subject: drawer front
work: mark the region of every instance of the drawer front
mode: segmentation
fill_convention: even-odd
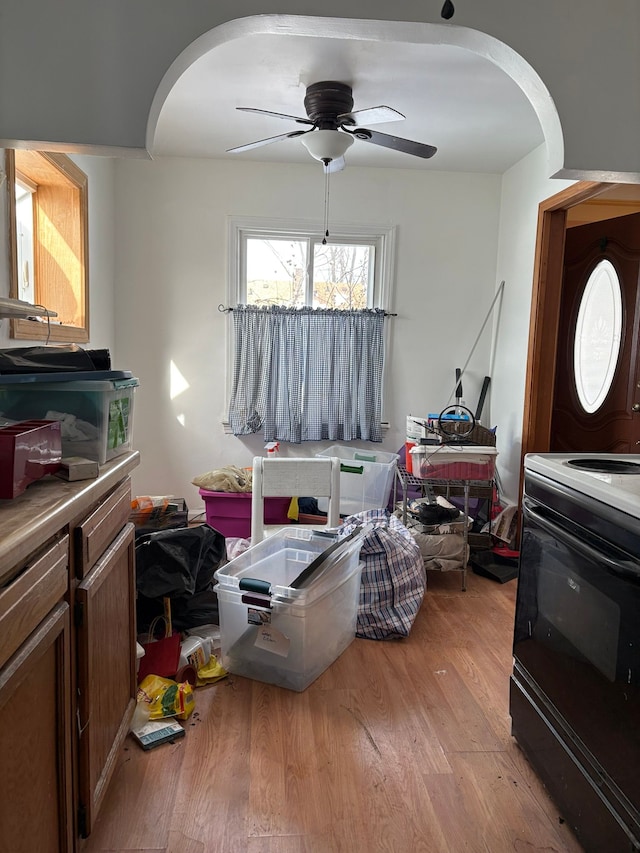
[[[23,571],[8,585],[0,590],[0,667],[7,661],[52,609],[66,595],[69,578],[69,537],[65,536],[28,563]]]
[[[74,532],[75,540],[75,569],[77,577],[84,578],[102,555],[106,549],[127,522],[131,512],[131,483],[128,477],[83,522],[76,527]]]

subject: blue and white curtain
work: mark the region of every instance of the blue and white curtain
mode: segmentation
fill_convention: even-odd
[[[229,421],[234,435],[244,435],[263,431],[265,441],[277,440],[295,443],[324,440],[352,440],[381,441],[381,394],[384,352],[383,332],[384,312],[379,309],[350,311],[304,308],[238,306],[233,309],[234,333],[234,369]]]

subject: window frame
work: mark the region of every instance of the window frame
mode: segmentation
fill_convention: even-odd
[[[242,297],[247,295],[241,284],[243,275],[242,238],[247,236],[267,238],[274,237],[298,239],[308,237],[322,239],[323,227],[321,221],[311,220],[270,218],[229,215],[227,219],[227,305],[232,307],[237,304],[244,304]],[[391,307],[395,261],[396,226],[373,224],[359,225],[337,222],[331,224],[330,242],[349,242],[363,244],[368,241],[375,245],[374,288],[369,296],[372,303],[367,306],[391,313]],[[233,326],[232,311],[227,314],[227,335],[225,385],[225,407],[222,421],[225,433],[232,434],[228,419],[233,379]],[[385,323],[384,337],[385,349],[388,353],[389,331]],[[383,429],[387,428],[388,422],[384,415],[384,397],[383,393]],[[383,391],[388,368],[386,362],[383,377]]]
[[[37,155],[42,173],[49,176],[50,180],[41,181],[42,186],[54,187],[58,184],[67,198],[59,206],[75,231],[73,246],[74,257],[78,259],[72,283],[72,291],[79,304],[79,324],[63,324],[54,317],[51,323],[15,318],[10,320],[10,338],[17,340],[41,340],[63,343],[85,343],[89,341],[89,286],[88,263],[89,252],[88,217],[88,176],[65,154],[41,151],[28,151],[32,159]],[[16,173],[16,152],[8,148],[5,152],[5,171],[7,182],[9,242],[9,297],[19,299],[19,292],[15,189]],[[43,241],[37,237],[37,217],[39,206],[36,189],[34,196],[34,278],[36,290],[35,304],[43,302],[48,310],[57,311],[55,296],[56,283],[49,281],[43,285],[37,278],[46,266],[38,260],[39,248]],[[26,167],[22,171],[33,183],[38,184]],[[50,291],[50,295],[42,299],[42,289]]]
[[[246,291],[245,248],[247,238],[268,239],[272,238],[308,241],[311,248],[322,241],[322,223],[309,221],[228,216],[229,267],[228,272],[228,304],[246,304]],[[395,247],[395,226],[361,225],[333,223],[329,243],[369,245],[373,246],[375,251],[373,285],[368,291],[367,307],[389,311],[389,306]],[[311,297],[312,281],[307,280],[307,297]]]

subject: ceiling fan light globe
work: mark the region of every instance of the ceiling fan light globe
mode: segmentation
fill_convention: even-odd
[[[311,156],[325,164],[333,160],[343,157],[348,148],[353,144],[353,137],[346,133],[335,130],[318,130],[305,134],[301,139],[302,143],[307,149]]]

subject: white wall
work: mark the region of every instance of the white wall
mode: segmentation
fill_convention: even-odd
[[[105,157],[72,155],[72,159],[88,175],[89,265],[90,299],[89,309],[90,323],[90,341],[82,346],[88,349],[109,349],[115,358],[114,263],[115,259],[114,242],[115,208],[115,161]],[[4,150],[0,150],[0,295],[9,296],[9,257],[8,253],[7,184],[3,179]],[[0,347],[29,346],[35,343],[24,340],[16,341],[9,338],[9,320],[0,320]]]
[[[136,474],[136,492],[182,495],[193,508],[199,507],[198,490],[189,483],[193,476],[227,463],[246,465],[262,447],[261,437],[237,438],[224,434],[227,317],[216,310],[219,303],[228,304],[226,273],[226,215],[297,217],[309,220],[322,217],[323,175],[315,165],[290,167],[261,164],[224,164],[219,161],[139,161],[73,156],[89,176],[89,231],[91,348],[110,348],[114,367],[133,370],[141,380],[135,411],[135,444],[142,452],[142,463]],[[502,176],[349,169],[331,179],[331,220],[397,225],[395,317],[390,319],[385,414],[391,425],[380,449],[395,451],[402,445],[405,413],[424,414],[450,403],[455,368],[464,365],[499,282],[506,280],[500,313],[495,312],[495,355],[491,361],[491,323],[486,327],[463,382],[467,404],[474,409],[483,375],[492,375],[491,393],[482,422],[498,428],[499,471],[506,499],[517,500],[528,336],[538,203],[571,183],[548,179],[543,145]],[[0,294],[8,295],[8,259],[5,224],[6,186],[0,186]],[[172,359],[190,386],[185,392],[170,400],[170,363]],[[0,321],[0,347],[29,345],[8,338],[8,321]],[[315,444],[286,452],[315,452]]]
[[[493,421],[500,426],[497,432],[499,470],[504,494],[512,503],[517,501],[519,484],[524,394],[538,209],[540,202],[571,185],[572,181],[551,180],[547,178],[546,152],[543,145],[502,175],[497,281],[504,280],[505,284],[500,313],[496,312],[494,327],[495,345],[491,396]]]
[[[314,164],[293,166],[168,159],[153,162],[122,160],[116,162],[116,344],[119,368],[131,369],[141,382],[135,405],[134,443],[142,452],[142,462],[134,477],[135,494],[172,494],[185,497],[191,510],[201,505],[192,477],[226,464],[249,465],[253,454],[264,452],[262,436],[237,438],[224,433],[227,318],[216,306],[228,303],[226,272],[228,214],[321,220],[324,193],[322,169]],[[397,225],[395,298],[392,308],[399,316],[388,319],[390,335],[385,407],[391,426],[380,449],[396,451],[404,441],[405,415],[438,411],[449,402],[455,383],[455,368],[463,366],[494,294],[499,215],[500,177],[495,175],[428,173],[350,168],[331,178],[331,221]],[[474,354],[464,386],[466,397],[475,406],[483,376],[489,371],[490,331],[488,327]],[[171,363],[186,380],[187,389],[171,399]],[[314,453],[320,444],[283,447],[287,455]]]

